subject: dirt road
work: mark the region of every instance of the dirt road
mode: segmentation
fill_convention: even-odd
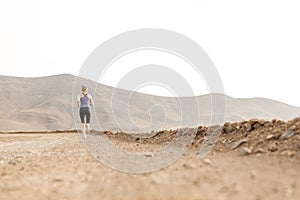
[[[220,139],[214,150],[203,160],[199,159],[197,155],[197,147],[190,147],[182,157],[170,166],[155,172],[143,174],[132,174],[120,172],[109,168],[103,165],[87,152],[80,140],[77,133],[31,134],[0,134],[0,199],[105,199],[191,199],[196,200],[205,199],[251,199],[255,200],[264,199],[278,200],[285,199],[300,199],[300,155],[276,155],[260,152],[253,153],[244,156],[237,150],[231,150],[229,145],[223,144],[225,139],[230,140],[231,135]],[[132,141],[116,138],[116,141],[126,146],[136,146],[138,141]]]

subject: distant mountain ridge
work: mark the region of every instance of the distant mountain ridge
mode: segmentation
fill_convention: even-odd
[[[0,99],[0,108],[1,112],[0,121],[0,131],[26,131],[49,130],[63,130],[74,129],[79,122],[77,111],[72,112],[72,107],[76,109],[76,103],[74,99],[73,91],[75,88],[75,93],[80,92],[80,84],[86,84],[90,87],[90,91],[95,99],[95,110],[93,110],[93,116],[92,127],[97,128],[97,124],[101,124],[101,128],[105,130],[118,131],[120,127],[125,127],[126,131],[135,131],[139,127],[145,127],[145,131],[163,128],[178,128],[180,125],[180,109],[177,99],[173,97],[162,97],[139,93],[132,95],[130,91],[115,88],[95,83],[91,81],[68,74],[63,74],[51,76],[32,78],[25,78],[5,76],[0,76],[2,96]],[[250,98],[244,99],[225,96],[226,110],[225,121],[233,122],[255,118],[259,118],[267,120],[275,119],[289,120],[300,115],[300,108],[269,99],[259,98]],[[200,123],[191,122],[190,126],[195,126],[203,124],[208,124],[211,116],[211,96],[218,98],[218,94],[206,95],[196,97],[198,103],[200,108]],[[113,102],[117,116],[114,116],[111,107],[111,100],[113,91],[116,98]],[[124,109],[128,104],[127,102],[130,95],[131,101],[128,109]],[[192,112],[193,108],[185,107],[187,113]],[[188,96],[180,100],[191,100]],[[153,106],[158,104],[162,106]],[[128,112],[131,116],[128,118]],[[215,114],[219,114],[217,110]]]

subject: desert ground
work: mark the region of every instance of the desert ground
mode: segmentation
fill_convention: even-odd
[[[1,132],[0,137],[0,199],[191,199],[195,200],[224,199],[246,199],[261,200],[270,199],[275,200],[300,198],[300,137],[299,133],[300,127],[300,119],[295,119],[287,122],[276,120],[271,121],[257,120],[244,121],[237,123],[227,123],[222,126],[222,133],[212,151],[203,159],[199,159],[198,152],[209,127],[198,126],[195,139],[188,147],[184,155],[169,166],[154,172],[139,174],[125,173],[110,168],[102,164],[90,154],[81,142],[80,135],[76,132],[59,132],[11,133]],[[177,130],[159,131],[152,138],[135,138],[125,133],[115,133],[108,131],[101,133],[93,130],[90,134],[104,134],[116,145],[128,151],[147,151],[153,146],[160,148],[172,139]]]

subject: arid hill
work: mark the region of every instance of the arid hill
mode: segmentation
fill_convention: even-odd
[[[85,84],[90,87],[90,91],[95,99],[96,107],[92,110],[93,115],[92,128],[105,130],[130,132],[139,131],[141,126],[145,131],[175,128],[180,128],[181,113],[182,109],[185,113],[189,113],[193,111],[193,107],[187,107],[181,109],[177,101],[193,101],[195,98],[189,97],[178,98],[168,97],[162,97],[139,93],[132,94],[130,91],[114,88],[96,83],[82,78],[78,78],[72,75],[63,74],[53,76],[34,78],[24,78],[4,76],[0,76],[2,96],[0,99],[0,108],[1,112],[0,123],[0,131],[25,131],[48,130],[67,130],[76,128],[73,118],[73,114],[72,110],[74,106],[74,117],[76,124],[79,122],[75,100],[75,95],[72,95],[74,90],[76,95],[80,91],[80,85]],[[255,118],[267,120],[277,119],[282,120],[289,120],[294,118],[300,116],[300,108],[292,106],[279,102],[268,99],[260,98],[238,99],[218,94],[210,94],[196,97],[200,114],[198,122],[191,114],[190,119],[188,114],[186,120],[192,122],[184,125],[186,127],[195,127],[199,125],[209,125],[211,116],[221,115],[223,110],[216,110],[212,113],[211,98],[224,98],[226,109],[225,121],[234,122]],[[111,108],[111,103],[113,103],[113,111]],[[129,96],[131,101],[128,103]]]

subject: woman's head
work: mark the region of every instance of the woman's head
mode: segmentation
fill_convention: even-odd
[[[87,93],[88,91],[88,87],[85,85],[82,86],[82,91],[83,93]]]

